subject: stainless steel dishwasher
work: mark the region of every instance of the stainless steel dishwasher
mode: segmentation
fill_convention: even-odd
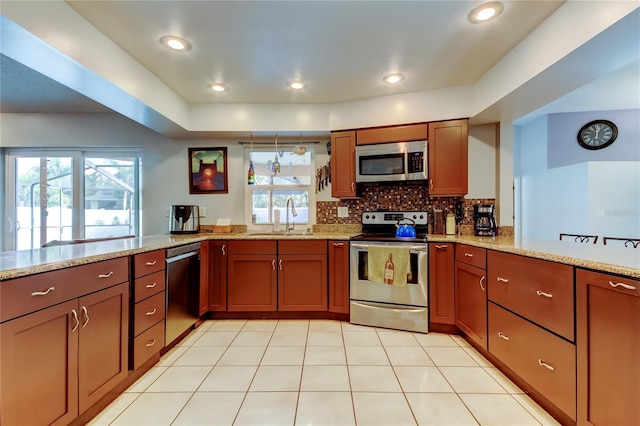
[[[167,249],[166,256],[166,305],[165,346],[170,344],[183,333],[194,325],[198,317],[198,307],[200,272],[200,242]]]

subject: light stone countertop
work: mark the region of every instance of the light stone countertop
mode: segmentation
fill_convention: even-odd
[[[194,242],[210,240],[235,240],[240,239],[263,240],[338,240],[347,241],[359,232],[315,232],[310,234],[296,233],[292,235],[286,235],[258,232],[249,232],[226,234],[203,233],[179,235],[161,235],[81,244],[65,245],[29,250],[9,252],[0,252],[0,281],[65,268],[149,251],[174,247]],[[517,239],[507,236],[489,237],[429,235],[428,242],[459,243],[546,260],[562,263],[584,268],[636,278],[640,278],[640,249],[627,248],[619,246],[596,244],[586,244],[562,241],[527,239]]]

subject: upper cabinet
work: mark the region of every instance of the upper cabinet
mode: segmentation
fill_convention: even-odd
[[[468,119],[460,119],[440,122],[428,123],[429,176],[429,196],[464,196],[468,191]]]
[[[364,145],[393,142],[402,142],[422,140],[426,140],[427,136],[427,126],[426,122],[421,124],[417,124],[398,126],[375,128],[357,130],[357,145]]]
[[[356,130],[349,131],[331,132],[331,145],[332,149],[331,156],[331,196],[337,198],[356,198],[355,160]]]

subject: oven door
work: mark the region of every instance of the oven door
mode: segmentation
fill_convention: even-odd
[[[374,302],[388,304],[427,307],[427,293],[428,271],[427,244],[414,244],[399,242],[358,242],[350,243],[350,300]],[[368,251],[370,246],[384,246],[405,247],[409,248],[409,265],[406,285],[396,286],[370,281],[368,277]]]

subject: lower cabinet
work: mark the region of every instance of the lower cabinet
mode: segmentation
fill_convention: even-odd
[[[489,335],[488,340],[489,351],[514,372],[572,419],[576,420],[576,350],[573,344],[489,301],[488,308]]]
[[[1,346],[0,355],[2,376],[0,382],[2,396],[0,409],[1,423],[8,425],[18,424],[31,425],[41,424],[54,425],[65,425],[69,423],[112,389],[127,376],[128,358],[128,316],[129,286],[127,282],[23,316],[0,325]]]
[[[273,240],[259,240],[253,241],[239,240],[237,241],[229,241],[228,268],[228,281],[227,285],[228,299],[228,311],[252,312],[269,311],[277,311],[277,242]]]
[[[579,269],[576,274],[577,312],[577,322],[578,410],[578,425],[640,425],[640,362],[640,281]]]
[[[455,284],[454,279],[455,267],[454,244],[436,243],[431,243],[429,246],[429,319],[431,323],[455,325]]]
[[[456,325],[467,335],[483,349],[487,349],[487,312],[486,281],[485,270],[456,260],[455,274],[456,278],[455,293],[456,291]]]
[[[227,252],[228,242],[225,240],[210,240],[202,243],[201,256],[201,299],[200,316],[209,311],[227,311]]]
[[[328,308],[329,312],[338,313],[349,314],[349,241],[328,241],[328,258],[329,266],[328,273],[329,297]]]
[[[317,240],[313,241],[278,241],[278,311],[327,311],[328,292],[327,287],[327,246],[325,240]]]

